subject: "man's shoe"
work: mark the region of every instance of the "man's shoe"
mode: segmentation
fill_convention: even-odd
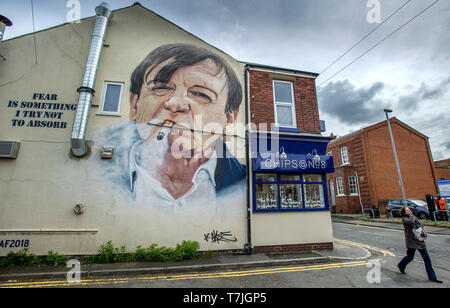
[[[435,278],[430,278],[429,280],[433,282],[439,283],[443,283],[443,281],[441,281]]]
[[[397,265],[397,266],[399,270],[402,274],[406,274],[405,270],[401,268],[401,267]]]

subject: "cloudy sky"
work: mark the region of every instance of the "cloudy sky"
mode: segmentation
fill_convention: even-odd
[[[448,131],[450,119],[450,0],[441,0],[353,64],[332,78],[336,73],[407,22],[437,0],[369,0],[380,5],[380,21],[384,23],[374,32],[328,70],[323,70],[380,24],[368,22],[368,14],[374,12],[368,0],[140,0],[141,4],[239,60],[321,73],[317,80],[320,115],[321,119],[326,121],[327,135],[331,133],[341,136],[361,128],[385,120],[383,109],[388,107],[395,111],[392,115],[429,137],[434,160],[450,158],[450,135]],[[35,30],[48,28],[65,22],[70,9],[67,5],[78,0],[34,0]],[[14,21],[14,27],[7,28],[6,39],[32,32],[31,0],[3,0],[0,13]],[[81,18],[94,15],[94,9],[102,0],[80,0]],[[114,10],[128,6],[136,2],[129,0],[107,0]],[[388,20],[390,15],[407,2],[409,3]]]

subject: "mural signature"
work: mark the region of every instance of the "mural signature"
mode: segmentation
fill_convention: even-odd
[[[237,238],[232,235],[231,231],[221,232],[216,231],[218,230],[214,230],[210,233],[208,233],[204,234],[204,239],[207,243],[210,239],[212,243],[229,242],[236,242],[237,240]]]

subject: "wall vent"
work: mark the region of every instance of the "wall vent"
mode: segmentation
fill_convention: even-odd
[[[20,146],[20,142],[10,141],[0,141],[0,158],[10,158],[15,159],[17,156]]]

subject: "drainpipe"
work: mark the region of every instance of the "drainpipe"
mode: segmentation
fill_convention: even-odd
[[[358,175],[356,171],[355,170],[355,175],[358,187],[358,192],[359,200],[360,204],[363,217],[365,216],[364,211],[364,209],[361,198],[361,193],[360,188]]]
[[[248,64],[245,67],[245,72],[244,76],[245,80],[245,134],[246,159],[246,166],[247,188],[247,242],[245,245],[245,249],[248,255],[252,255],[252,249],[251,226],[251,217],[250,196],[250,190],[251,192],[250,183],[250,178],[251,174],[250,167],[250,144],[249,140],[250,136],[249,131],[250,127],[249,126],[249,117],[248,86]]]
[[[82,84],[80,88],[76,91],[79,93],[79,98],[72,132],[71,143],[71,151],[74,156],[81,157],[87,154],[88,150],[86,146],[85,137],[91,104],[95,92],[94,88],[98,65],[102,51],[104,38],[108,22],[112,12],[109,5],[104,2],[97,6],[95,10],[97,16],[86,66]]]

